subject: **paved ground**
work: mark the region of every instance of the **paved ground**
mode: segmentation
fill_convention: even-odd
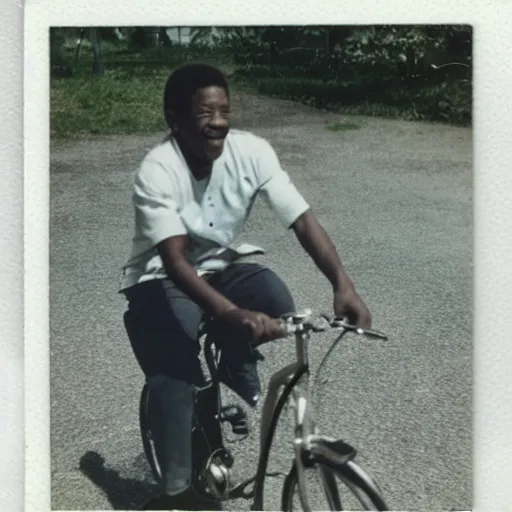
[[[333,133],[324,128],[328,122],[348,120],[287,102],[244,95],[234,99],[237,125],[271,139],[285,166],[335,241],[346,267],[373,311],[374,325],[391,336],[389,343],[350,343],[338,348],[327,368],[328,383],[324,387],[318,416],[328,434],[338,434],[359,448],[361,462],[378,480],[394,510],[471,509],[472,354],[472,135],[469,129],[368,118],[350,118],[361,128]],[[61,510],[132,509],[151,493],[151,480],[139,440],[137,405],[143,379],[131,353],[122,325],[123,299],[116,293],[120,268],[128,253],[132,222],[130,188],[132,172],[144,154],[161,136],[118,136],[51,145],[51,295],[52,507]],[[282,231],[262,204],[258,204],[248,225],[245,238],[269,249],[264,261],[285,277],[299,305],[330,310],[330,287],[301,250],[291,234]],[[238,473],[249,476],[254,468],[259,438],[256,429],[247,441],[232,446],[239,458]],[[264,379],[294,354],[291,343],[265,347],[267,359],[262,372]],[[271,469],[288,470],[290,458],[286,424],[280,429],[272,454]],[[278,508],[281,477],[269,481],[268,510]],[[311,349],[314,364],[318,364],[327,346],[323,335]],[[226,505],[233,510],[249,508],[242,502]],[[259,410],[250,418],[255,428]]]

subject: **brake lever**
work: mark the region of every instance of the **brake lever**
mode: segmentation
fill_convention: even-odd
[[[330,325],[343,328],[347,331],[350,331],[360,335],[363,335],[371,338],[378,339],[386,341],[388,340],[388,336],[383,333],[374,330],[359,328],[354,325],[348,324],[345,318],[341,318],[339,319],[335,318]]]

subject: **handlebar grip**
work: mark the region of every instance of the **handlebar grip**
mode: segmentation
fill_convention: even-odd
[[[354,325],[348,324],[345,318],[339,318],[331,319],[326,315],[321,315],[320,317],[324,322],[325,324],[307,321],[305,324],[306,329],[315,332],[322,332],[328,329],[328,327],[337,328],[337,327],[342,328],[346,331],[353,332],[367,337],[387,341],[389,337],[383,333],[373,330],[360,328]],[[281,318],[281,324],[286,333],[285,336],[291,336],[297,331],[298,325],[298,319],[302,320],[304,317],[300,315],[289,314]]]
[[[380,333],[376,331],[367,330],[363,330],[362,334],[372,338],[378,339],[386,341],[388,340],[388,336],[382,333]]]

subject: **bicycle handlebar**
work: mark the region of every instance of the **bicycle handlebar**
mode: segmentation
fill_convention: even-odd
[[[327,331],[328,329],[341,330],[341,332],[331,346],[324,356],[316,372],[315,382],[318,382],[318,377],[322,372],[323,368],[334,349],[348,331],[356,334],[379,340],[388,340],[388,336],[383,333],[373,330],[361,328],[354,325],[349,324],[345,318],[332,318],[322,313],[314,318],[309,309],[301,313],[289,313],[281,316],[281,320],[287,337],[293,336],[297,336],[297,348],[302,347],[305,341],[304,336],[311,332],[317,333]],[[307,352],[300,349],[300,353],[297,354],[298,361],[303,364],[307,364],[308,358]]]
[[[282,315],[281,318],[288,336],[294,335],[299,332],[323,332],[329,329],[340,329],[346,332],[351,332],[371,338],[388,341],[388,336],[383,333],[373,330],[361,328],[347,323],[344,318],[331,318],[324,314],[320,315],[317,319],[313,319],[310,310],[303,313],[293,313]]]

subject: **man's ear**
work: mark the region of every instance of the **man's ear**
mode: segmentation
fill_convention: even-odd
[[[166,119],[168,124],[170,128],[173,133],[179,132],[179,125],[178,118],[177,114],[173,111],[172,110],[168,110],[167,112],[166,110]]]

